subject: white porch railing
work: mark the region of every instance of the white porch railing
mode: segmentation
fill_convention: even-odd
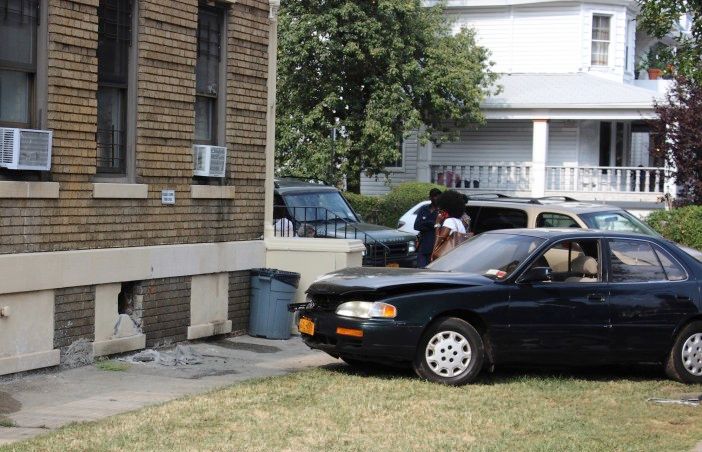
[[[505,191],[528,191],[530,187],[530,180],[531,162],[525,162],[516,163],[500,162],[489,163],[484,162],[470,164],[458,165],[431,165],[431,182],[453,188],[476,190]]]
[[[578,192],[605,192],[661,194],[666,193],[666,184],[670,176],[670,169],[654,167],[584,167],[546,166],[546,191]]]

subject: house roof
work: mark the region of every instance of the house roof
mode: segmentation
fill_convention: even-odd
[[[617,109],[652,110],[656,92],[650,90],[584,73],[574,73],[570,74],[503,74],[497,84],[503,87],[500,94],[487,98],[482,105],[485,109],[598,109]]]

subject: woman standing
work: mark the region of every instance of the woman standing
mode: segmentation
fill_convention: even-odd
[[[431,259],[432,261],[444,255],[459,245],[469,237],[464,222],[462,218],[465,214],[465,203],[463,195],[453,190],[448,190],[441,194],[437,200],[437,205],[439,209],[435,226],[436,230],[436,239],[432,253]]]
[[[442,226],[448,228],[453,232],[458,232],[463,234],[467,233],[462,217],[467,214],[463,195],[453,190],[447,190],[438,197],[437,202],[439,212],[437,219],[436,227]]]

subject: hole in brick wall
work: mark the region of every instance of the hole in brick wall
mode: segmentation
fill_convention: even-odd
[[[118,296],[118,314],[126,314],[131,316],[133,312],[134,308],[135,282],[123,282],[121,285],[121,290]]]
[[[142,282],[139,281],[121,282],[121,289],[118,295],[118,314],[125,314],[132,318],[135,324],[140,327],[142,322],[143,308],[143,287]]]

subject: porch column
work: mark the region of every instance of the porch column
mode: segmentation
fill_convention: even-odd
[[[530,182],[531,188],[531,195],[534,197],[540,197],[545,196],[546,182],[546,164],[548,152],[549,124],[547,119],[535,119],[533,122],[533,137],[532,162]]]
[[[430,141],[423,145],[419,141],[420,139],[418,135],[418,138],[417,173],[417,180],[420,182],[431,182],[431,166],[433,143]]]
[[[269,27],[268,54],[267,95],[267,111],[266,140],[265,155],[266,159],[265,168],[265,188],[264,197],[265,201],[264,212],[264,238],[269,238],[274,236],[273,218],[274,188],[275,133],[276,103],[277,54],[278,41],[277,36],[277,23],[278,11],[280,4],[280,0],[269,0],[269,5],[270,9],[269,14],[270,23]]]

